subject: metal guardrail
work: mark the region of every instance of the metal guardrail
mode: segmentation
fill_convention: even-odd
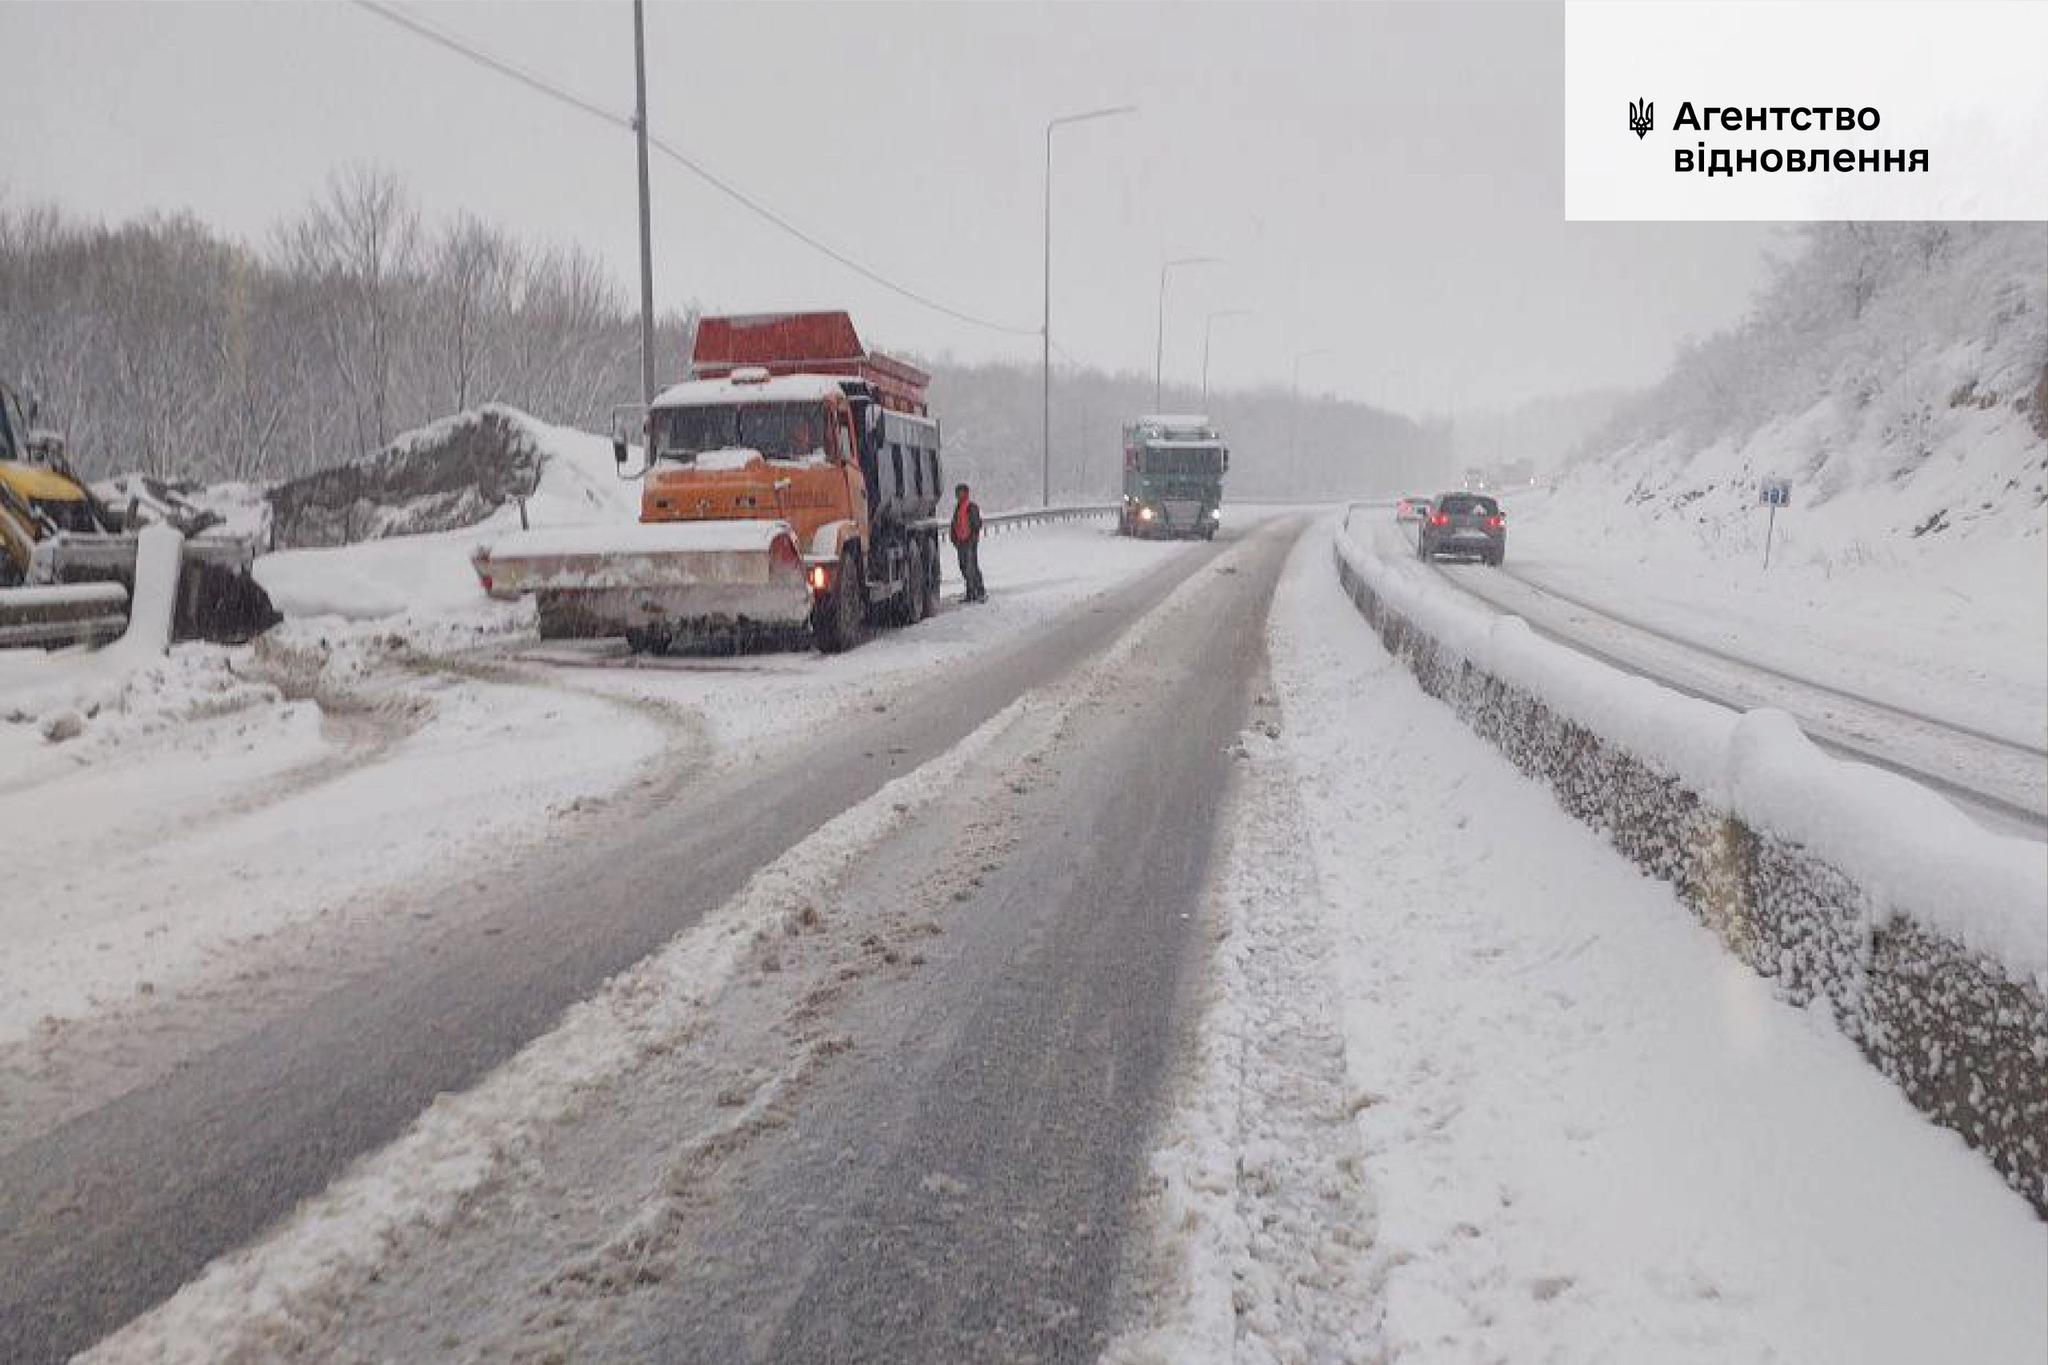
[[[1032,525],[1091,520],[1116,516],[1121,508],[1121,503],[1083,506],[1057,507],[984,516],[982,522],[984,536],[1005,530],[1022,528]]]

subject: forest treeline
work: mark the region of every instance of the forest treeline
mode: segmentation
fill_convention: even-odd
[[[48,206],[0,204],[0,375],[39,399],[42,424],[63,432],[81,469],[92,476],[129,471],[210,481],[291,477],[377,449],[404,430],[487,401],[509,402],[549,421],[604,431],[613,405],[638,398],[638,310],[596,256],[574,245],[540,247],[465,214],[430,229],[401,180],[382,170],[350,167],[255,247],[230,240],[188,215],[146,217],[115,226],[80,221]],[[679,355],[689,319],[662,317],[657,343]]]
[[[467,214],[429,225],[404,182],[384,169],[349,167],[255,245],[230,239],[190,215],[153,215],[114,225],[77,219],[53,207],[0,200],[0,377],[40,400],[40,424],[62,432],[82,473],[95,478],[132,472],[203,482],[288,479],[376,451],[404,432],[487,402],[502,402],[559,425],[608,432],[614,407],[639,398],[638,303],[595,255],[575,245],[538,245]],[[1330,495],[1429,482],[1449,466],[1447,432],[1355,403],[1271,389],[1214,394],[1207,402],[1234,445],[1233,485],[1246,496]],[[999,507],[1036,503],[1044,477],[1038,368],[1032,363],[955,363],[878,336],[873,343],[930,365],[951,468]],[[1151,376],[1064,366],[1055,374],[1050,479],[1056,500],[1101,499],[1119,488],[1120,425],[1153,404]],[[694,313],[657,319],[658,378],[677,377]],[[1168,383],[1165,406],[1185,411],[1203,402],[1199,393]]]

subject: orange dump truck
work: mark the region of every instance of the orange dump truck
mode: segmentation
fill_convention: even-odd
[[[871,624],[907,625],[928,616],[937,598],[943,521],[936,516],[943,485],[938,424],[926,413],[927,374],[903,362],[865,351],[846,312],[702,318],[688,378],[659,395],[646,414],[642,504],[637,526],[522,530],[478,549],[472,560],[486,590],[497,596],[537,595],[543,637],[623,635],[635,649],[656,650],[713,636],[809,628],[818,647],[831,653],[856,645]],[[614,453],[623,469],[629,449],[619,438]]]

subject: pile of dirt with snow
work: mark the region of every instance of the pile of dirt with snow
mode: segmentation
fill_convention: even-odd
[[[411,622],[432,633],[457,622],[471,634],[492,634],[531,625],[531,604],[492,604],[482,593],[468,559],[476,544],[520,526],[561,527],[637,522],[639,484],[618,478],[611,442],[604,437],[544,423],[509,407],[494,405],[449,418],[402,438],[363,466],[363,479],[387,479],[379,496],[349,502],[351,465],[327,473],[326,502],[292,501],[310,495],[289,484],[273,491],[281,548],[257,561],[256,576],[285,617]],[[325,539],[339,527],[353,540]]]
[[[632,489],[617,479],[611,445],[605,438],[544,423],[516,409],[496,403],[454,415],[402,436],[375,454],[274,486],[268,493],[275,544],[281,548],[323,547],[477,526],[524,498],[533,516],[544,506],[547,520],[560,523],[630,519],[636,508]]]
[[[1662,558],[1741,573],[1760,563],[1764,524],[1758,484],[1773,477],[1792,480],[1792,512],[1777,517],[1777,561],[1830,575],[1955,576],[1959,592],[1978,580],[2023,577],[2039,588],[2048,545],[2048,224],[1830,223],[1809,226],[1802,254],[1784,264],[1743,325],[1687,349],[1662,384],[1626,407],[1581,450],[1560,481],[1558,499],[1530,519],[1568,518],[1574,540],[1639,547]]]

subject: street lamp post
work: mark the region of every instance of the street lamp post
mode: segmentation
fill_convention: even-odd
[[[1050,506],[1050,296],[1053,132],[1056,128],[1070,124],[1137,112],[1134,105],[1125,105],[1098,109],[1056,118],[1047,123],[1045,133],[1043,308],[1041,333],[1042,345],[1042,505]]]
[[[1209,312],[1206,317],[1205,324],[1202,377],[1202,400],[1205,411],[1207,407],[1209,387],[1209,366],[1214,322],[1220,318],[1244,317],[1253,316],[1253,310],[1239,309],[1227,309]]]
[[[1158,321],[1155,354],[1155,395],[1154,412],[1158,411],[1163,401],[1163,347],[1164,305],[1167,281],[1171,270],[1179,266],[1222,264],[1221,258],[1199,256],[1176,258],[1162,262],[1158,299]]]
[[[1309,359],[1334,353],[1336,348],[1320,348],[1295,354],[1293,361],[1289,411],[1290,418],[1289,427],[1288,456],[1291,465],[1296,452],[1296,433],[1298,426],[1299,388],[1299,375],[1302,363]]]
[[[643,403],[651,407],[654,398],[655,379],[650,197],[643,5],[641,0],[635,0],[633,8],[636,100],[633,122],[637,146],[642,364]]]

